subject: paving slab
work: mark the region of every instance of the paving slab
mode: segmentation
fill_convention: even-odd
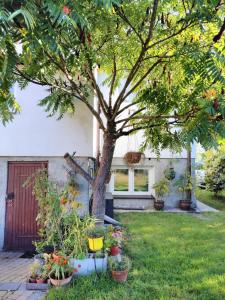
[[[200,212],[218,212],[220,211],[216,209],[201,202],[197,200],[197,208],[198,208]]]
[[[42,291],[26,290],[26,281],[29,270],[30,265],[33,261],[32,259],[22,258],[19,257],[24,253],[20,252],[0,252],[0,300],[39,300],[43,299],[46,293]]]

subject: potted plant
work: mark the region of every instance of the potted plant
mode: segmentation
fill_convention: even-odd
[[[39,276],[37,277],[36,282],[38,284],[42,284],[47,282],[48,276],[48,272],[45,267],[45,265],[44,265],[41,270],[41,272]]]
[[[69,266],[68,259],[67,257],[59,256],[61,257],[52,258],[49,262],[50,269],[49,274],[50,281],[52,285],[57,286],[63,286],[67,284],[71,281],[73,273],[73,269]]]
[[[103,247],[104,230],[103,227],[99,227],[101,226],[94,228],[88,232],[88,241],[89,249],[94,252],[101,250]]]
[[[171,181],[175,178],[176,174],[176,173],[173,166],[172,167],[172,162],[164,171],[165,178],[170,181]]]
[[[37,279],[40,274],[41,270],[41,266],[42,267],[39,261],[37,260],[36,259],[30,267],[30,273],[28,281],[30,283],[37,283]]]
[[[109,226],[105,239],[104,243],[105,247],[106,248],[107,248],[111,256],[117,256],[119,253],[120,255],[121,246],[123,238],[122,232],[118,230],[115,231],[113,227]]]
[[[186,174],[181,175],[177,181],[175,183],[176,188],[177,186],[177,191],[182,194],[182,198],[179,202],[179,205],[182,210],[189,210],[191,205],[191,200],[187,200],[187,192],[192,190],[193,187],[192,180],[191,176],[189,174],[185,173]]]
[[[118,241],[114,240],[113,242],[112,240],[112,243],[110,247],[110,255],[113,256],[118,256],[116,255],[120,254],[120,248],[118,244]]]
[[[162,179],[158,181],[158,182],[153,185],[154,190],[155,188],[156,199],[154,201],[154,208],[157,210],[162,210],[164,207],[164,202],[163,198],[169,191],[169,182],[166,178],[162,178]]]
[[[126,281],[128,276],[128,272],[130,267],[130,262],[129,258],[125,256],[121,256],[119,259],[115,260],[116,259],[111,259],[110,262],[110,267],[112,278],[116,281],[121,283]]]
[[[124,157],[124,161],[128,164],[136,164],[140,162],[141,157],[143,154],[142,152],[138,152],[130,151],[131,152],[127,152]]]

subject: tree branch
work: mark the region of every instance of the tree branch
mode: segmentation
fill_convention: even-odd
[[[150,22],[148,37],[145,43],[146,47],[147,46],[153,35],[153,32],[156,18],[157,14],[158,4],[159,0],[154,0],[153,9],[153,10]]]
[[[213,41],[214,43],[218,42],[221,38],[223,34],[223,33],[225,30],[225,17],[222,25],[218,33],[213,37]]]
[[[142,125],[138,127],[135,127],[127,131],[123,131],[117,134],[119,135],[116,136],[120,137],[123,136],[127,136],[136,131],[143,130],[151,128],[158,127],[166,125],[181,124],[181,122],[179,122],[176,120],[169,122],[165,124],[166,123],[160,123],[149,125]]]
[[[81,175],[92,185],[93,185],[94,181],[94,180],[90,175],[90,174],[83,169],[72,157],[69,153],[66,153],[64,156],[64,158],[69,166],[70,166],[70,168]]]
[[[142,48],[140,53],[137,59],[128,76],[123,88],[118,97],[115,103],[113,110],[113,117],[114,119],[119,109],[121,104],[123,101],[123,97],[126,92],[126,90],[129,85],[133,79],[137,72],[142,62],[144,56],[147,50],[147,46],[153,35],[154,26],[156,18],[157,13],[158,3],[159,0],[154,0],[153,9],[153,10],[150,22],[148,35],[144,43],[143,45],[142,43]]]
[[[92,70],[92,64],[90,60],[88,58],[89,62],[89,71],[87,71],[90,78],[93,84],[93,88],[94,88],[97,94],[99,101],[99,103],[105,116],[107,117],[108,113],[108,105],[105,100],[101,90],[99,87],[99,86],[96,81],[95,77]]]
[[[162,62],[162,59],[161,58],[155,62],[142,77],[138,81],[130,90],[125,96],[124,94],[123,101],[129,96],[129,95],[135,91],[135,90],[143,81],[154,69],[158,64]]]
[[[186,24],[188,25],[184,26],[176,32],[164,38],[159,40],[152,44],[147,47],[147,51],[148,50],[159,44],[168,40],[178,35],[185,30],[193,25],[194,24]]]
[[[141,35],[132,24],[125,14],[123,8],[121,7],[115,6],[116,8],[116,10],[118,14],[121,18],[123,20],[126,22],[137,36],[139,39],[142,45],[144,45],[144,41]]]
[[[112,98],[114,86],[116,78],[117,73],[116,58],[114,54],[113,63],[113,76],[110,89],[109,96],[109,105],[110,109],[112,105]]]
[[[133,106],[138,104],[140,101],[141,100],[137,100],[137,101],[130,103],[122,108],[120,108],[122,109],[117,112],[117,116],[118,116],[123,112],[129,108]]]
[[[155,124],[149,125],[148,123],[146,126],[146,122],[140,122],[136,124],[133,124],[125,126],[130,120],[140,119],[148,121],[153,121],[159,119],[159,118],[164,119],[173,119],[175,120],[166,123],[166,125],[175,124],[181,124],[185,123],[188,119],[193,117],[195,112],[196,114],[201,109],[196,109],[196,107],[192,107],[189,111],[183,114],[177,115],[179,114],[171,115],[157,115],[151,116],[145,115],[134,117],[140,112],[138,111],[134,112],[133,117],[132,115],[128,118],[120,121],[125,121],[121,128],[116,132],[120,135],[119,136],[123,135],[123,131],[122,131],[124,128],[134,126],[131,130],[126,132],[125,136],[126,134],[127,136],[127,132],[131,133],[140,129],[145,129],[153,127],[156,127]],[[165,125],[165,123],[160,123],[160,126]],[[156,125],[159,126],[159,124]],[[118,123],[120,122],[119,120]]]

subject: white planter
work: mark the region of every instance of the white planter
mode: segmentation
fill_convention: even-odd
[[[91,253],[89,258],[81,259],[71,258],[69,262],[71,267],[74,268],[74,276],[86,276],[96,272],[100,273],[101,272],[106,272],[107,270],[107,256],[106,254],[104,258],[94,258],[94,257]]]

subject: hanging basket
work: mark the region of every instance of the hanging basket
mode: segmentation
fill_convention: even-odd
[[[172,180],[175,178],[176,174],[175,169],[174,171],[174,167],[170,167],[166,169],[164,173],[165,174],[165,178],[171,181]]]
[[[139,163],[143,154],[142,152],[127,152],[124,157],[124,161],[128,164],[135,164]]]

